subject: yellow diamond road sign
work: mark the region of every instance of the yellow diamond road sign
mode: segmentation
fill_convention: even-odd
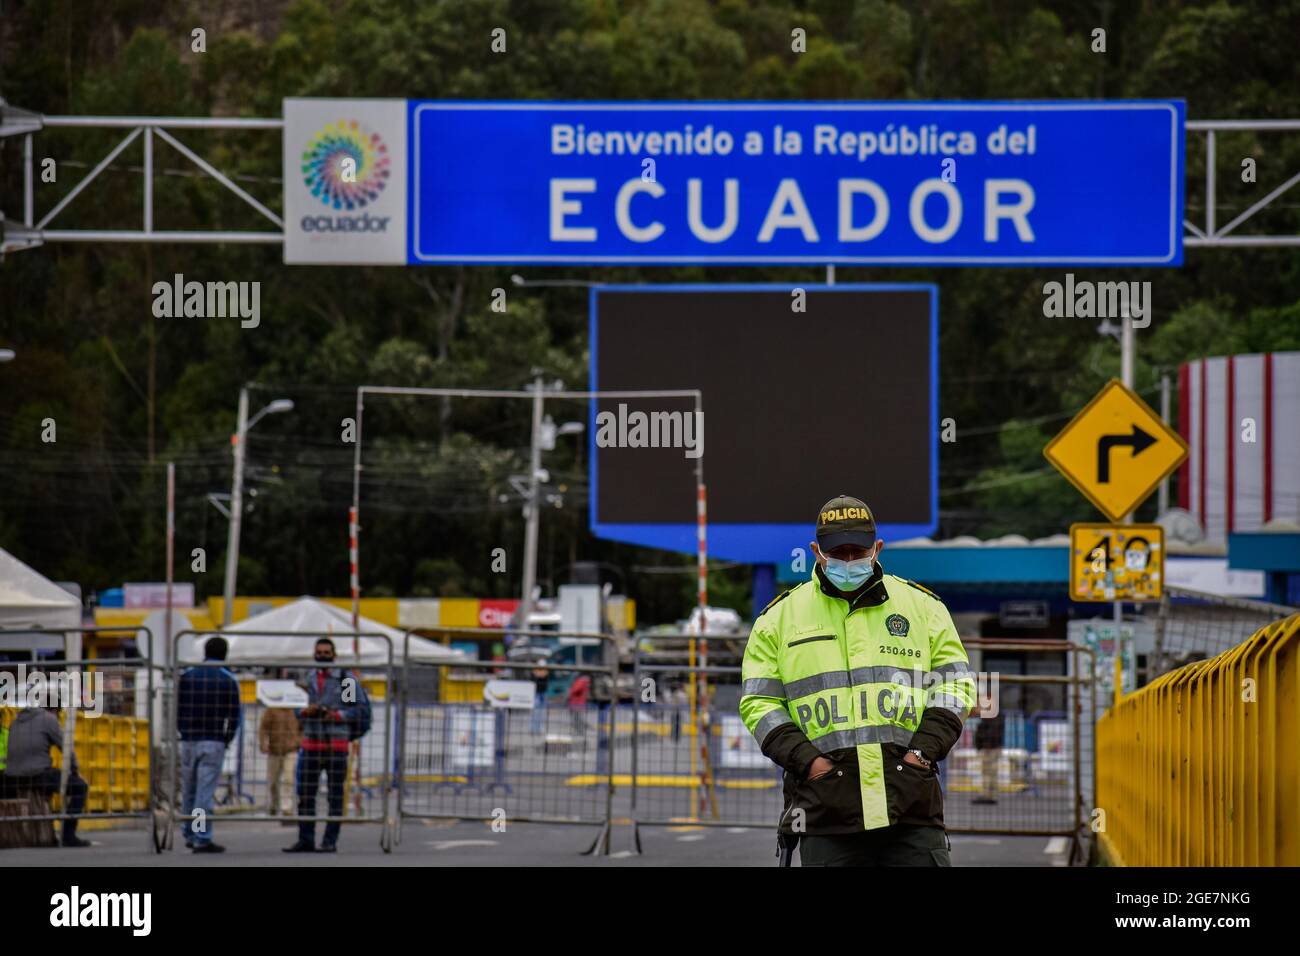
[[[1120,521],[1146,499],[1163,478],[1181,463],[1188,453],[1187,444],[1145,402],[1119,381],[1112,379],[1044,449],[1045,457],[1103,513],[1112,521]]]

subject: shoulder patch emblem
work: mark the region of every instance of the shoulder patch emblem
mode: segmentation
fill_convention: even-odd
[[[885,621],[888,632],[895,637],[902,637],[908,634],[910,627],[910,623],[907,618],[900,614],[895,613],[888,616]]]
[[[923,586],[913,581],[904,578],[907,584],[936,600],[942,600],[934,592]]]

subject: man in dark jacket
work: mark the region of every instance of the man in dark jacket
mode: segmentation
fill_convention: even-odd
[[[355,724],[368,709],[368,700],[359,680],[343,670],[329,667],[335,661],[335,647],[329,638],[321,638],[315,644],[314,657],[319,666],[309,674],[306,684],[308,706],[296,712],[303,732],[298,757],[296,779],[299,817],[315,817],[317,808],[317,791],[321,774],[326,774],[328,790],[328,815],[335,818],[343,816],[349,747]],[[300,819],[298,841],[283,852],[315,852],[315,822]],[[341,823],[336,820],[326,824],[319,852],[336,852]]]
[[[178,727],[181,740],[182,780],[182,797],[181,812],[188,817],[182,827],[186,845],[197,853],[220,853],[225,848],[212,841],[212,820],[215,793],[227,747],[239,730],[241,722],[241,706],[239,685],[233,674],[217,663],[226,660],[228,644],[224,638],[212,637],[204,645],[205,664],[186,669],[180,677],[178,691]]]
[[[55,708],[30,707],[19,710],[9,729],[7,760],[5,775],[9,792],[15,795],[32,789],[48,796],[60,792],[61,770],[53,765],[50,753],[52,747],[64,748],[64,739]],[[66,817],[63,822],[61,843],[65,847],[86,847],[91,843],[76,837],[77,815],[82,811],[88,790],[87,783],[80,775],[74,749],[66,792]]]

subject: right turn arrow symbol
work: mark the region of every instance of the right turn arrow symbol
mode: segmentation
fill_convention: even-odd
[[[1136,425],[1132,424],[1130,435],[1117,434],[1100,436],[1097,443],[1097,483],[1108,483],[1110,479],[1110,452],[1112,448],[1123,446],[1131,446],[1133,458],[1156,443],[1157,439]]]

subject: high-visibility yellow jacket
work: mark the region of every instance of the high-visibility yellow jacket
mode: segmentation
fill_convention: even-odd
[[[901,759],[908,749],[918,749],[934,763],[944,758],[959,738],[965,717],[975,704],[975,680],[951,617],[941,600],[920,585],[884,573],[878,562],[873,576],[860,591],[846,598],[816,566],[810,580],[777,597],[756,619],[744,653],[740,715],[766,755],[785,769],[785,809],[779,826],[784,832],[811,835],[856,832],[902,823],[943,826],[942,797],[936,771],[912,766]],[[824,754],[835,768],[817,780],[806,780],[810,764]]]

